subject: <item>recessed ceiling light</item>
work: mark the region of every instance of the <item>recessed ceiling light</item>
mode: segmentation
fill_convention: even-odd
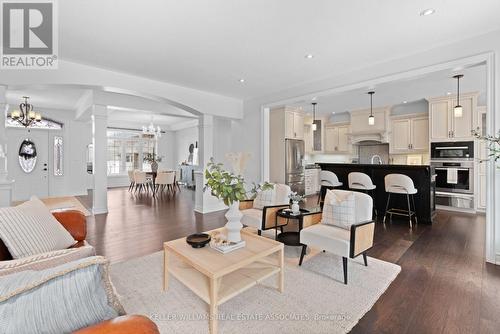
[[[317,99],[316,95],[315,97],[312,98],[312,101],[316,101]]]
[[[420,12],[420,16],[426,16],[431,15],[435,13],[435,9],[431,8],[427,8],[429,9],[426,9]]]
[[[312,54],[308,54],[304,56],[306,57],[304,58],[309,59],[311,59],[315,56]]]
[[[403,104],[407,104],[409,102],[407,101],[403,101]]]
[[[243,78],[239,79],[240,84],[241,83],[244,83],[246,81],[244,80],[246,79]]]
[[[448,92],[445,94],[450,95],[451,95],[451,92]]]
[[[332,114],[335,114],[337,112],[333,111],[332,110]]]

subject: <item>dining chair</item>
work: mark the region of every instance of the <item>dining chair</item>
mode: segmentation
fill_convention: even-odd
[[[156,189],[155,190],[156,194],[159,190],[162,194],[166,187],[168,193],[168,191],[175,192],[174,182],[175,180],[175,172],[171,171],[173,172],[166,172],[158,173],[155,184]]]
[[[134,171],[134,172],[135,192],[139,191],[140,194],[143,190],[147,192],[151,181],[148,180],[146,172],[140,171],[136,170],[138,171]]]
[[[130,185],[129,184],[129,189],[128,189],[129,191],[133,190],[135,184],[134,175],[135,170],[128,170],[128,174]]]

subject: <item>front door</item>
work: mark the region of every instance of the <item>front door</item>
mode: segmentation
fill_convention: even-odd
[[[8,146],[8,169],[9,177],[15,180],[13,194],[13,201],[20,201],[29,199],[33,195],[41,198],[48,197],[49,188],[48,183],[48,151],[49,147],[48,142],[48,136],[49,132],[46,130],[32,129],[29,133],[27,129],[15,128],[7,128]],[[31,172],[25,172],[21,167],[19,159],[19,152],[21,144],[27,139],[34,143],[36,150],[36,164]]]

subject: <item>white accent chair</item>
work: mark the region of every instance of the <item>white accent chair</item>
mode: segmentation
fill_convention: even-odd
[[[273,189],[259,192],[254,200],[240,201],[240,209],[243,215],[241,223],[246,226],[257,228],[259,236],[263,230],[273,229],[277,227],[281,227],[286,224],[279,225],[277,219],[277,212],[284,208],[289,208],[290,202],[289,196],[291,192],[291,188],[287,185],[281,184],[275,184]]]
[[[375,193],[376,185],[373,184],[372,180],[369,175],[361,172],[352,172],[348,174],[348,184],[350,189],[357,191],[361,191],[371,195],[375,202]],[[373,210],[375,215],[377,215],[377,211],[374,204]]]
[[[364,263],[367,267],[367,258],[366,253],[373,245],[375,223],[372,219],[372,211],[373,201],[371,197],[365,193],[340,190],[328,190],[326,199],[329,199],[328,193],[331,192],[344,196],[350,194],[354,194],[355,212],[354,224],[348,229],[322,223],[316,224],[303,229],[300,233],[300,241],[302,245],[302,251],[299,263],[299,267],[302,263],[308,247],[312,247],[338,255],[342,257],[343,261],[344,284],[347,284],[348,273],[347,268],[348,258],[354,258],[363,254]],[[317,214],[322,215],[322,213]]]
[[[143,190],[147,192],[151,181],[148,180],[146,172],[136,170],[134,172],[135,192],[139,191],[140,194]]]
[[[383,222],[385,223],[387,215],[389,213],[391,221],[393,214],[397,215],[406,216],[409,218],[409,223],[410,231],[412,228],[412,217],[415,216],[415,223],[418,224],[418,220],[416,214],[416,208],[414,200],[414,195],[418,192],[414,185],[412,179],[406,175],[402,174],[389,174],[384,177],[385,189],[388,194],[388,197]],[[391,194],[406,195],[408,210],[404,210],[396,208],[389,208],[391,196]],[[413,211],[412,211],[410,203],[410,198],[413,205]]]
[[[317,204],[321,206],[326,194],[327,190],[330,189],[334,189],[335,187],[339,187],[343,185],[343,183],[339,181],[339,180],[336,174],[330,171],[321,170],[320,173],[320,182],[321,186]]]
[[[134,172],[136,171],[132,170],[128,170],[128,173],[129,181],[130,182],[129,189],[127,190],[131,191],[134,187],[135,183],[134,176]]]
[[[168,172],[162,172],[158,173],[155,182],[155,193],[158,193],[159,190],[161,194],[162,193],[167,189],[167,194],[169,190],[173,193],[175,192],[175,188],[174,184],[175,180],[175,173],[174,171],[170,171]]]

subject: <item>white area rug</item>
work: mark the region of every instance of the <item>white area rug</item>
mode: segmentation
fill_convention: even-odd
[[[318,253],[314,255],[307,255],[302,266],[298,266],[299,247],[286,247],[285,292],[281,294],[275,289],[276,279],[272,277],[219,306],[221,317],[219,324],[219,333],[273,334],[282,333],[348,333],[384,292],[402,269],[397,265],[368,257],[368,268],[362,264],[362,257],[348,262],[348,285],[343,285],[342,258],[326,253]],[[144,257],[112,265],[111,270],[112,280],[128,314],[145,314],[156,322],[162,333],[208,333],[208,305],[171,275],[168,292],[162,292],[163,262],[162,251]]]

